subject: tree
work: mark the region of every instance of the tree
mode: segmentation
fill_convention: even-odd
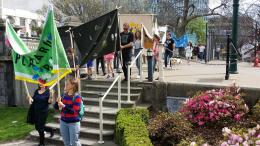
[[[201,43],[205,44],[206,42],[206,37],[205,39],[206,34],[205,30],[206,26],[206,24],[205,20],[201,17],[199,18],[197,18],[190,21],[186,27],[187,32],[192,34],[195,33],[198,39],[198,42]]]
[[[227,0],[222,0],[222,3],[218,6],[205,12],[197,13],[194,12],[200,8],[196,8],[196,7],[193,2],[197,2],[196,1],[188,0],[169,0],[167,1],[162,1],[158,2],[158,6],[160,11],[158,13],[158,20],[159,24],[164,25],[166,24],[174,27],[175,28],[175,32],[178,37],[183,35],[186,31],[186,27],[189,23],[191,21],[197,18],[215,15],[219,15],[221,14],[217,12],[218,9],[226,6]]]

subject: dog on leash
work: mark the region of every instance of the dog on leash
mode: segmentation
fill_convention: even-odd
[[[182,60],[179,58],[170,58],[170,61],[172,65],[178,65],[182,64]]]

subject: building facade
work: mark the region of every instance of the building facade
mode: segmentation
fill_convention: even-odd
[[[15,9],[1,8],[2,9],[1,18],[5,20],[9,20],[9,22],[15,26],[20,28],[20,30],[18,32],[19,35],[23,37],[30,37],[37,36],[36,30],[35,32],[33,29],[34,28],[40,27],[42,26],[44,22],[44,18],[43,16],[36,13],[31,12],[26,10]]]

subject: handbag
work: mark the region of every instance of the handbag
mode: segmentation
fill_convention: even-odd
[[[27,115],[27,121],[25,121],[29,124],[30,124],[34,125],[35,123],[35,115],[34,108],[34,104],[32,103],[29,108]]]

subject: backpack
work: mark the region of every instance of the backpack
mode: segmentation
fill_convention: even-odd
[[[84,116],[85,111],[85,107],[82,96],[80,96],[81,98],[80,108],[78,113],[80,120],[82,120]],[[74,102],[77,95],[78,95],[80,94],[75,94],[75,95],[72,100]]]

